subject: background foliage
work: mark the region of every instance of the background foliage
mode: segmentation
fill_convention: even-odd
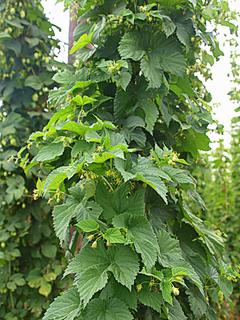
[[[33,201],[33,192],[37,178],[33,171],[26,176],[15,160],[18,152],[25,145],[30,134],[44,125],[49,117],[46,100],[48,91],[54,86],[52,61],[53,54],[52,49],[58,45],[53,39],[54,33],[51,25],[43,14],[43,9],[39,0],[21,1],[3,0],[0,4],[0,96],[1,103],[0,112],[0,238],[0,318],[6,320],[39,319],[53,297],[66,285],[58,280],[64,264],[64,259],[62,251],[58,249],[57,242],[53,230],[50,215],[50,206],[43,200]]]
[[[179,0],[141,1],[79,1],[79,24],[75,32],[76,42],[71,52],[76,54],[76,69],[69,68],[53,77],[62,86],[50,93],[50,102],[58,109],[43,130],[30,136],[31,163],[26,156],[22,164],[27,171],[34,168],[44,179],[38,180],[36,196],[43,196],[56,205],[53,212],[55,231],[61,243],[67,245],[72,234],[69,249],[73,256],[82,248],[71,261],[65,273],[75,273],[75,285],[56,299],[45,314],[44,319],[105,319],[116,317],[120,320],[133,319],[189,319],[217,319],[215,306],[231,294],[230,280],[236,276],[223,257],[223,242],[221,236],[210,229],[197,216],[198,211],[204,208],[203,202],[195,187],[195,180],[191,177],[189,163],[193,166],[201,150],[209,150],[209,140],[206,134],[208,125],[212,122],[209,104],[211,97],[199,77],[199,73],[206,79],[211,77],[209,68],[222,54],[217,41],[215,25],[210,33],[206,27],[208,23],[221,23],[236,31],[226,0],[212,2]],[[198,208],[193,213],[188,205],[192,200]]]
[[[239,100],[239,83],[240,76],[238,47],[237,38],[231,40],[232,47],[232,80],[233,84],[232,89],[229,94],[231,99],[236,105],[236,116],[232,119],[231,138],[231,143],[229,147],[225,147],[223,139],[223,128],[220,127],[219,137],[212,152],[203,156],[202,160],[195,169],[194,173],[199,181],[199,190],[206,204],[207,210],[204,214],[201,213],[208,222],[217,229],[222,231],[226,239],[226,246],[229,257],[234,266],[236,274],[239,279],[240,271],[240,266],[239,243],[240,239],[239,232],[239,181],[240,177],[239,172],[239,151],[240,135]],[[230,309],[231,319],[237,319],[240,313],[239,306],[239,282],[237,282],[233,293],[230,305],[222,305],[220,309],[222,318],[228,319]]]

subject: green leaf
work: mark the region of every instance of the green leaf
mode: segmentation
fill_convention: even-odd
[[[128,288],[130,291],[139,270],[139,267],[138,258],[134,251],[132,250],[128,247],[122,246],[117,246],[119,247],[114,247],[110,248],[109,253],[111,264],[109,267],[109,269],[113,274],[116,280],[121,284]]]
[[[58,189],[61,184],[67,177],[67,173],[68,167],[59,167],[51,172],[46,179],[44,185],[44,191],[45,193],[48,191],[54,191]]]
[[[140,303],[151,308],[159,313],[161,313],[162,306],[163,302],[161,294],[153,291],[147,286],[144,285],[143,288],[138,295],[138,300],[139,298]]]
[[[125,181],[134,180],[140,181],[148,185],[158,193],[167,204],[167,194],[168,190],[166,186],[160,177],[162,177],[163,171],[157,167],[152,161],[147,158],[139,157],[137,163],[134,163],[131,169],[126,169],[128,162],[124,160],[120,159],[115,159],[114,164],[116,168],[120,173]]]
[[[137,296],[135,291],[133,287],[130,292],[126,287],[119,284],[116,280],[112,278],[108,283],[106,287],[104,288],[99,297],[102,299],[113,298],[117,298],[121,300],[126,303],[129,307],[130,309],[137,310]]]
[[[51,244],[52,243],[46,243],[41,246],[41,248],[42,254],[46,257],[51,258],[55,258],[57,253],[57,248],[56,246]]]
[[[191,287],[186,290],[186,294],[188,295],[188,299],[189,301],[190,307],[194,315],[197,319],[202,319],[200,318],[207,314],[208,305],[207,304],[204,297],[197,288]]]
[[[42,83],[40,78],[38,76],[32,75],[33,76],[28,76],[25,81],[25,86],[30,87],[33,89],[35,89],[37,91],[41,90],[42,86],[43,88],[43,83]]]
[[[171,179],[179,184],[195,184],[195,182],[193,178],[188,171],[172,167],[173,166],[163,166],[162,169],[165,172],[171,177]]]
[[[92,41],[92,35],[84,34],[83,34],[70,50],[70,54],[72,54],[76,52],[78,50],[85,47],[87,45],[91,43]]]
[[[145,201],[144,203],[145,195],[145,189],[141,188],[129,197],[130,185],[131,184],[127,183],[123,184],[113,192],[109,192],[103,183],[98,183],[96,191],[96,200],[99,205],[103,208],[103,217],[107,220],[111,220],[113,217],[122,213],[128,212],[132,214],[140,215],[144,215],[145,205]]]
[[[125,243],[126,241],[124,237],[119,228],[109,228],[104,234],[103,236],[105,240],[106,240],[110,243]]]
[[[160,56],[159,57],[160,65],[165,72],[168,72],[178,76],[183,76],[185,72],[186,64],[185,60],[180,48],[179,47],[174,40],[173,40],[169,38],[169,39],[159,43],[159,46],[156,50],[156,54]]]
[[[160,169],[156,167],[153,163],[153,162],[146,158],[142,157],[138,159],[138,164],[134,167],[133,167],[132,171],[135,175],[136,180],[141,181],[145,183],[155,190],[162,198],[167,204],[167,197],[166,197],[168,190],[160,177],[161,175]]]
[[[158,246],[155,234],[154,233],[150,224],[144,216],[138,216],[127,214],[123,214],[115,217],[113,221],[114,226],[127,229],[127,239],[131,240],[133,243],[137,252],[141,255],[143,262],[147,268],[151,268],[155,263],[157,259]]]
[[[77,205],[76,203],[72,203],[70,206],[70,204],[66,204],[55,206],[53,213],[54,224],[54,228],[57,236],[60,240],[61,242],[65,240],[67,236],[69,224],[72,218],[75,217],[76,213],[75,212]]]
[[[183,257],[181,248],[178,240],[172,237],[170,233],[164,230],[160,230],[157,235],[158,240],[159,250],[158,260],[160,264],[164,267],[172,267],[172,272],[173,278],[179,276],[183,276],[189,278],[203,293],[203,288],[202,283],[198,275],[195,271],[193,267],[186,261],[185,261]]]
[[[99,224],[94,220],[84,220],[80,221],[80,222],[76,224],[76,228],[77,227],[83,231],[84,232],[91,232],[95,231],[99,229]]]
[[[82,136],[84,135],[86,131],[86,127],[82,124],[74,122],[75,121],[71,121],[66,123],[61,127],[61,130],[68,131],[70,131],[78,134]]]
[[[191,36],[195,35],[194,34],[194,29],[191,20],[183,20],[182,23],[177,23],[177,31],[176,33],[179,40],[188,50],[191,44]]]
[[[160,264],[165,267],[170,267],[175,265],[181,260],[183,260],[182,253],[178,240],[172,237],[171,237],[170,233],[164,230],[160,230],[157,235],[159,247],[159,254],[158,259]]]
[[[163,28],[164,33],[166,34],[167,38],[174,33],[174,32],[176,28],[176,26],[173,22],[170,17],[166,16],[163,16],[162,26]]]
[[[140,33],[136,32],[129,32],[131,33],[127,33],[122,37],[118,50],[122,59],[131,59],[136,61],[140,60],[143,56],[145,52],[142,41],[141,40],[142,38]]]
[[[149,131],[152,135],[155,124],[156,123],[158,119],[159,111],[157,107],[154,102],[150,100],[147,100],[140,104],[140,105],[143,110],[144,110],[145,114],[146,129],[148,131]]]
[[[186,320],[188,319],[185,315],[180,304],[177,300],[178,299],[174,299],[173,304],[173,305],[169,307],[169,320]]]
[[[64,204],[55,206],[53,213],[54,227],[56,234],[62,243],[66,239],[70,222],[74,217],[78,221],[91,219],[96,220],[100,216],[102,209],[94,202],[88,201],[86,200],[92,196],[91,192],[88,196],[88,183],[83,184],[79,184],[74,187],[70,189],[70,194]],[[91,191],[93,188],[91,185]]]
[[[208,136],[204,133],[197,132],[192,129],[188,130],[184,133],[184,145],[183,143],[180,147],[181,151],[185,152],[189,152],[195,157],[198,155],[199,151],[199,150],[208,151],[210,150],[210,140]]]
[[[173,302],[172,295],[172,290],[173,284],[172,286],[172,281],[167,279],[166,280],[164,279],[160,284],[160,286],[162,294],[164,301],[165,301],[170,304],[174,303]]]
[[[57,143],[52,143],[41,148],[38,153],[34,158],[33,161],[43,162],[46,161],[51,161],[62,155],[64,151],[64,144],[61,142]]]
[[[163,71],[162,67],[159,63],[159,56],[154,53],[152,53],[148,55],[143,57],[143,59],[141,61],[141,70],[144,75],[149,82],[149,87],[152,88],[160,88],[161,84],[162,86],[163,78]]]
[[[118,83],[123,90],[126,91],[126,89],[130,82],[132,77],[131,73],[130,73],[126,71],[122,71],[120,75],[120,80],[119,78]]]
[[[85,313],[84,318],[90,320],[114,320],[112,319],[121,320],[133,320],[133,316],[130,312],[126,304],[122,301],[118,299],[113,299],[105,300],[99,299],[95,299],[91,302],[90,302],[87,308]]]
[[[74,287],[63,293],[64,294],[58,297],[53,301],[50,306],[46,312],[43,318],[43,320],[73,320],[79,315],[81,306],[80,299],[77,289]]]
[[[106,250],[101,242],[100,242],[96,249],[87,246],[81,250],[80,254],[76,257],[73,260],[69,265],[66,271],[66,274],[71,273],[76,273],[76,280],[82,300],[84,301],[84,305],[87,304],[94,294],[106,286],[108,279],[108,273],[111,272],[116,280],[130,290],[133,284],[139,269],[138,259],[136,254],[130,248],[122,246],[112,247]]]
[[[108,279],[108,275],[107,271],[109,265],[105,263],[105,266],[99,267],[93,266],[95,267],[91,267],[80,273],[77,273],[76,280],[76,282],[81,298],[83,301],[84,306],[86,306],[95,293],[99,291],[105,287],[107,283]],[[90,250],[94,250],[96,249],[92,249]]]

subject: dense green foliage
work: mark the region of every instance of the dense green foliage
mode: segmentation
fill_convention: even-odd
[[[22,146],[26,144],[30,133],[41,128],[46,122],[48,118],[46,99],[48,90],[53,88],[54,83],[52,79],[53,73],[52,66],[50,62],[51,51],[57,44],[53,38],[54,33],[51,25],[43,14],[43,9],[38,0],[22,1],[4,0],[0,2],[0,141],[0,296],[0,318],[6,320],[39,319],[51,300],[57,295],[64,282],[59,283],[56,279],[62,272],[63,253],[58,248],[51,221],[49,205],[44,200],[33,201],[33,192],[37,179],[33,172],[26,176],[20,166],[16,163],[15,159]]]
[[[62,86],[50,93],[50,101],[58,109],[43,130],[30,136],[31,163],[27,157],[22,164],[28,171],[37,170],[42,179],[38,180],[36,195],[48,198],[51,203],[56,204],[53,213],[55,231],[61,243],[65,245],[73,255],[82,246],[81,250],[71,261],[65,273],[75,275],[74,286],[54,301],[44,316],[44,320],[116,319],[120,320],[141,319],[216,319],[214,305],[230,295],[232,273],[223,258],[223,242],[221,237],[206,226],[187,205],[194,200],[198,207],[205,206],[195,187],[196,182],[188,169],[188,163],[194,163],[200,150],[209,150],[209,140],[206,134],[208,125],[212,121],[208,104],[210,96],[196,72],[209,76],[208,69],[201,67],[203,63],[209,66],[222,54],[214,33],[206,30],[207,23],[216,19],[226,25],[233,26],[227,18],[217,14],[228,10],[227,2],[214,2],[214,6],[209,6],[203,1],[186,0],[132,1],[89,0],[79,2],[79,24],[75,32],[76,42],[71,52],[76,54],[76,69],[70,68],[56,75],[53,79]]]

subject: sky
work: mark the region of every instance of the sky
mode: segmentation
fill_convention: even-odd
[[[211,92],[213,99],[213,104],[217,105],[214,109],[214,118],[224,125],[225,129],[224,139],[226,147],[230,145],[230,136],[231,120],[234,115],[234,109],[235,107],[229,98],[228,93],[231,89],[231,83],[228,75],[231,71],[230,58],[230,45],[224,41],[224,28],[219,30],[219,39],[221,48],[225,55],[212,67],[213,78],[206,83],[207,89]],[[61,50],[58,59],[61,61],[67,61],[67,47],[68,39],[69,17],[69,11],[64,11],[64,7],[62,3],[55,3],[55,0],[42,0],[45,10],[45,11],[51,22],[61,28],[61,31],[56,29],[56,36],[61,42]],[[232,7],[237,9],[237,2],[240,0],[230,0]],[[217,138],[217,134],[211,133],[210,137],[213,142]]]

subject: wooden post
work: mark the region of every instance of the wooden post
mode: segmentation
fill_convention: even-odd
[[[70,8],[69,17],[70,21],[69,26],[68,46],[68,63],[71,64],[73,63],[73,57],[70,53],[70,51],[73,45],[74,41],[74,36],[73,38],[75,27],[76,29],[77,23],[77,15],[76,13],[77,7],[76,3],[73,3]]]

